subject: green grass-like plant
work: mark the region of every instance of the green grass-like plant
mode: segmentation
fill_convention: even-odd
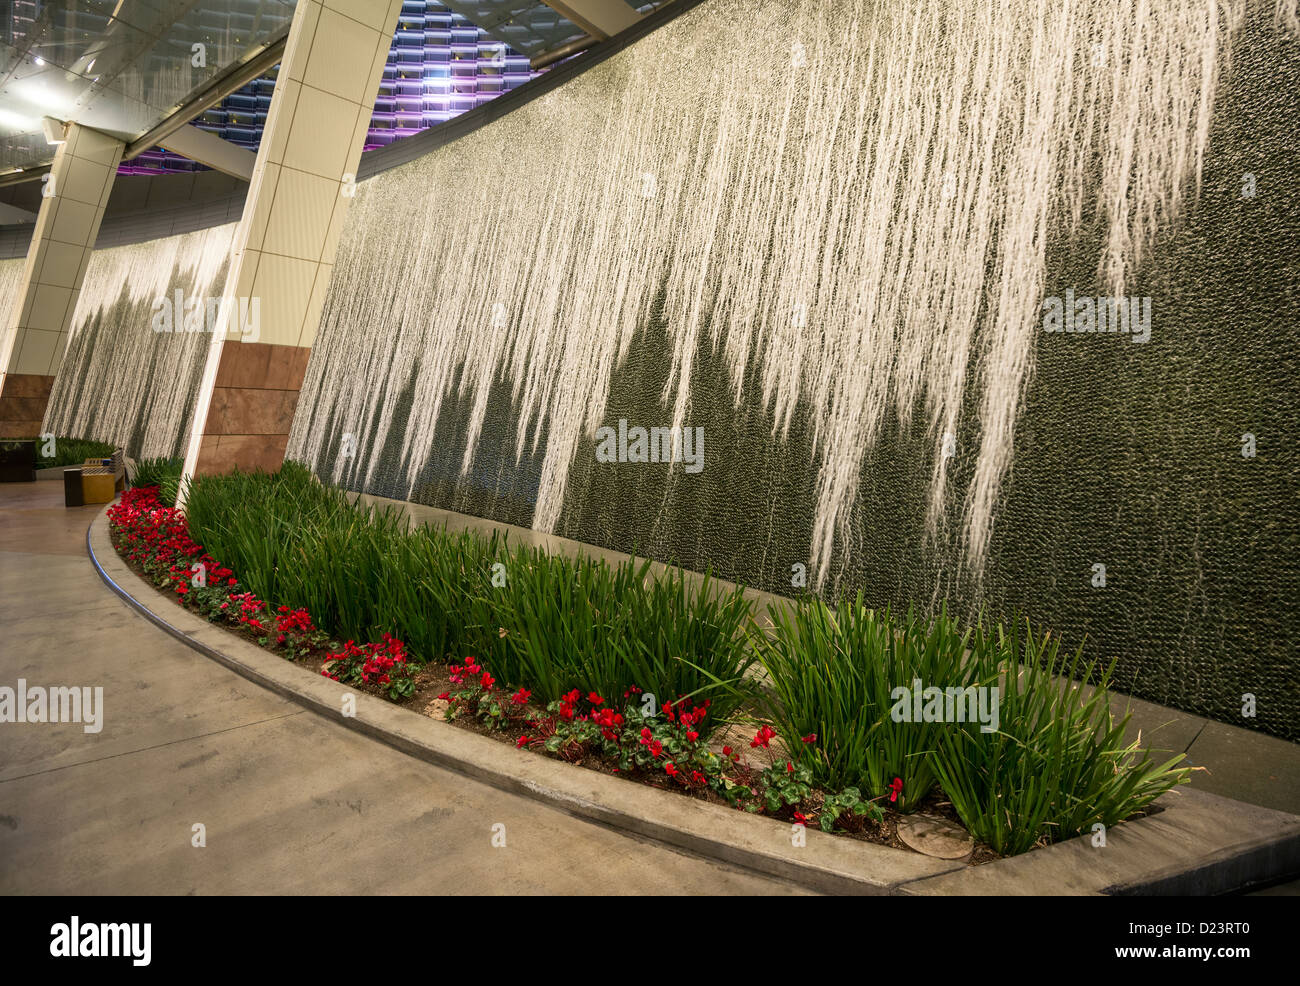
[[[452,535],[422,527],[411,529],[405,516],[397,508],[373,509],[350,502],[342,491],[320,485],[304,467],[288,462],[276,475],[237,472],[197,478],[188,489],[186,512],[191,529],[209,552],[236,571],[244,585],[261,597],[310,612],[317,625],[337,635],[359,641],[375,639],[387,631],[404,640],[411,655],[421,662],[444,657],[472,636],[466,631],[471,615],[460,599],[478,582],[490,577],[490,560],[501,553],[500,539]]]
[[[1114,664],[1098,674],[1096,662],[1083,662],[1080,649],[1069,660],[1060,657],[1060,645],[1047,634],[1035,636],[1027,623],[1022,636],[1017,622],[1008,633],[999,628],[998,651],[1002,662],[1000,728],[992,733],[981,732],[977,725],[961,724],[941,732],[934,760],[936,775],[969,832],[1001,854],[1019,854],[1041,843],[1058,841],[1092,831],[1095,823],[1110,827],[1146,807],[1151,801],[1189,778],[1190,768],[1176,766],[1183,758],[1182,753],[1160,763],[1134,742],[1123,743],[1129,713],[1118,719],[1110,711],[1108,687]],[[1096,679],[1093,689],[1078,684]]]
[[[167,506],[175,506],[184,460],[177,458],[148,458],[137,461],[134,470],[130,476],[130,486],[135,487],[159,486],[159,500]]]
[[[904,811],[916,809],[938,782],[971,833],[1001,853],[1013,853],[1117,823],[1188,777],[1176,758],[1160,763],[1123,741],[1127,720],[1111,716],[1106,691],[1110,677],[1079,657],[1062,662],[1056,641],[1013,628],[962,627],[942,610],[936,618],[871,610],[860,595],[831,605],[812,597],[769,609],[773,627],[760,630],[741,589],[720,593],[707,575],[700,580],[674,567],[660,573],[642,559],[611,565],[589,556],[568,557],[507,543],[503,537],[414,526],[399,508],[368,508],[316,480],[305,467],[289,462],[276,474],[236,473],[198,478],[189,489],[186,510],[192,536],[264,600],[308,610],[317,626],[337,636],[366,642],[392,632],[417,662],[475,656],[502,682],[528,688],[548,703],[575,687],[616,705],[636,699],[633,687],[655,694],[658,706],[682,696],[713,703],[700,733],[706,736],[745,703],[755,702],[771,717],[802,775],[828,791],[858,790],[846,805],[888,804]],[[999,722],[986,733],[979,721],[899,721],[893,714],[900,688],[916,690],[922,688],[999,689]],[[746,673],[756,659],[766,671],[771,690],[759,698]],[[1097,678],[1093,692],[1069,683]]]
[[[41,454],[45,444],[40,438],[36,438],[37,461],[36,468],[40,469],[65,466],[81,465],[85,459],[110,457],[114,452],[116,447],[111,444],[93,440],[54,437],[54,455],[47,457]]]
[[[897,722],[889,715],[895,704],[895,689],[921,682],[924,687],[971,687],[990,677],[988,634],[979,627],[963,633],[944,611],[929,621],[910,611],[899,621],[887,610],[880,612],[866,608],[860,593],[855,600],[842,599],[834,607],[815,597],[803,597],[790,607],[770,606],[771,631],[753,630],[754,647],[773,687],[765,709],[791,744],[792,755],[811,769],[815,781],[828,789],[859,788],[873,798],[892,795],[894,778],[902,779],[902,789],[890,805],[906,812],[916,808],[936,783],[932,754],[947,723]],[[796,740],[814,734],[817,742],[805,744]],[[977,657],[965,660],[968,649]]]
[[[527,686],[549,702],[575,686],[615,701],[632,687],[653,693],[660,704],[684,695],[714,703],[706,730],[724,719],[752,690],[743,673],[751,663],[744,632],[753,608],[739,588],[719,595],[707,575],[696,584],[677,568],[652,577],[647,562],[630,561],[612,566],[588,557],[570,558],[524,547],[508,550],[503,537],[414,526],[398,508],[375,509],[352,503],[341,491],[320,485],[305,467],[289,462],[276,474],[238,473],[197,478],[187,493],[186,512],[192,535],[260,597],[309,611],[318,626],[340,636],[366,641],[388,631],[406,642],[409,653],[418,661],[476,656],[502,681]]]
[[[594,558],[554,556],[536,549],[518,549],[506,559],[505,585],[492,587],[478,602],[498,629],[488,661],[508,681],[525,683],[549,702],[573,686],[619,702],[632,686],[654,695],[657,706],[689,695],[696,704],[709,699],[714,723],[725,719],[755,691],[744,673],[753,662],[744,635],[753,608],[740,589],[717,593],[707,573],[696,583],[677,567],[653,575],[650,562],[634,559],[612,566]]]

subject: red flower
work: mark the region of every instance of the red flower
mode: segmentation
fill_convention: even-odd
[[[795,824],[806,826],[809,819],[800,812],[796,811],[793,814]]]
[[[698,732],[694,731],[687,731],[687,737],[688,741],[693,742],[697,741],[699,736]]]
[[[443,692],[437,696],[438,700],[446,701],[450,699],[450,692]]]
[[[903,782],[901,778],[896,777],[889,786],[892,792],[890,798],[890,802],[896,802],[901,794],[903,787]]]
[[[670,762],[665,764],[665,772],[671,777],[677,777],[678,771],[673,763]]]
[[[531,736],[523,735],[516,742],[517,749],[522,748],[532,742]]]
[[[589,693],[588,700],[592,705],[600,705],[604,703],[604,699],[595,692],[594,691]]]
[[[794,769],[793,765],[791,761],[787,761],[787,773],[793,773]]]
[[[801,738],[803,743],[810,744],[816,742],[817,737],[815,733]]]
[[[723,746],[723,752],[724,756],[730,757],[732,754],[732,748],[729,746]]]
[[[759,730],[750,744],[751,748],[761,747],[767,749],[771,739],[775,738],[776,733],[770,726],[765,724]]]

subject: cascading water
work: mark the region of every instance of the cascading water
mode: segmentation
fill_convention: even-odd
[[[211,337],[203,328],[208,298],[220,295],[237,224],[229,224],[200,231],[95,251],[88,265],[63,362],[53,386],[43,429],[60,436],[95,439],[122,445],[132,457],[175,457],[182,454]]]
[[[979,0],[921,3],[711,0],[570,83],[482,130],[360,185],[349,217],[289,448],[327,480],[368,487],[380,468],[378,449],[397,444],[408,498],[427,464],[445,400],[469,401],[460,474],[471,471],[493,384],[507,384],[514,408],[516,457],[544,451],[533,527],[555,529],[576,451],[605,421],[610,382],[653,310],[667,328],[672,365],[661,398],[667,425],[689,425],[692,369],[704,346],[724,355],[735,407],[762,402],[776,440],[787,437],[795,411],[809,417],[818,480],[809,567],[820,581],[857,498],[864,460],[887,418],[922,420],[927,444],[914,458],[930,463],[929,527],[961,503],[966,560],[976,572],[983,563],[1039,331],[1048,240],[1101,227],[1098,279],[1121,296],[1159,228],[1167,226],[1198,187],[1220,68],[1239,9],[1211,0],[1019,0],[995,7]],[[976,456],[968,487],[956,490],[936,449],[945,440]],[[364,436],[354,458],[336,456],[341,431]],[[409,408],[398,408],[391,381],[413,380]],[[977,420],[961,432],[962,405],[973,401]]]
[[[17,302],[25,261],[21,258],[0,260],[0,332],[7,331],[13,307]]]

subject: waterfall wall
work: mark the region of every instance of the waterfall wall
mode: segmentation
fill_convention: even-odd
[[[1294,98],[1300,79],[1294,4],[1172,0],[950,0],[940,3],[709,1],[576,79],[480,131],[360,185],[349,215],[288,450],[329,481],[677,561],[779,592],[862,590],[871,602],[1022,613],[1118,665],[1118,684],[1143,697],[1298,738],[1297,660],[1300,520],[1295,455],[1284,439],[1298,424],[1296,336],[1287,326],[1297,281]],[[1242,694],[1258,696],[1258,716],[1242,721]]]
[[[222,294],[236,223],[94,252],[89,263],[72,323],[70,338],[48,404],[43,430],[61,436],[95,439],[122,445],[132,457],[183,456],[211,335],[206,330],[207,300]]]
[[[25,262],[24,258],[0,259],[0,332],[6,331],[13,307],[18,301],[18,296]]]

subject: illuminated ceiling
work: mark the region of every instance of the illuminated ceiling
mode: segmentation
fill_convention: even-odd
[[[145,133],[184,104],[189,97],[287,34],[295,4],[284,0],[11,0],[0,32],[0,173],[40,166],[52,160],[54,148],[45,141],[40,117],[75,121],[129,141]]]
[[[133,143],[199,96],[261,55],[288,35],[295,0],[10,0],[0,18],[0,176],[48,166],[55,152],[42,131],[41,117],[77,122]],[[589,0],[443,0],[444,4],[501,43],[535,61],[550,55],[551,60],[617,33],[665,1]],[[246,83],[247,74],[223,91],[231,91]]]

